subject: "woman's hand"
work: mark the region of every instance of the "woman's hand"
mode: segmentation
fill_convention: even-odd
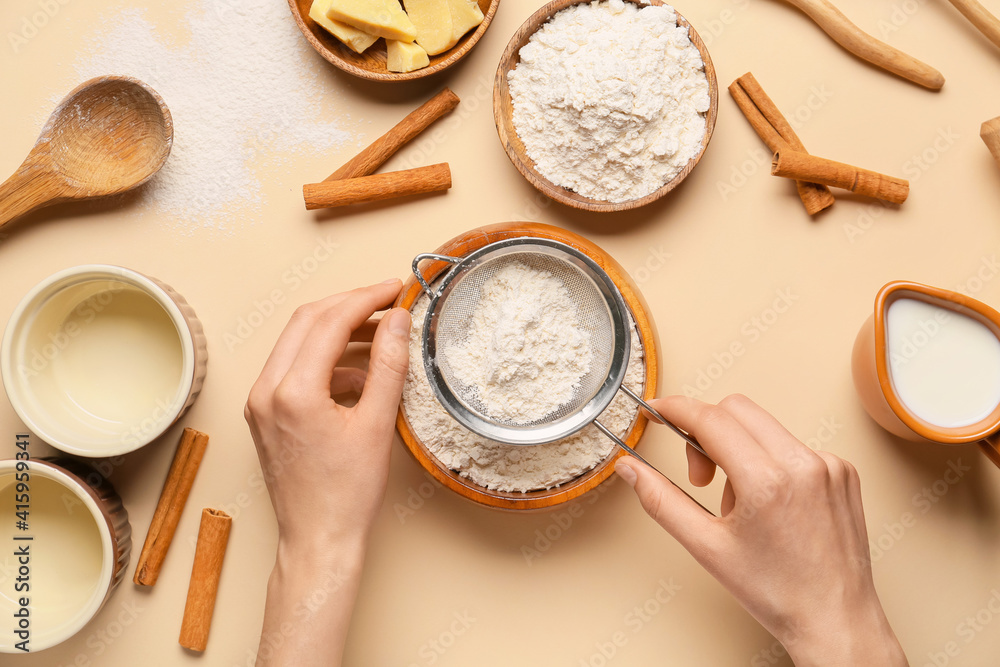
[[[907,665],[906,658],[887,620],[874,587],[859,477],[852,465],[834,455],[808,449],[762,408],[743,396],[729,396],[717,406],[678,396],[651,402],[667,418],[696,437],[727,477],[718,518],[711,516],[660,474],[628,456],[616,463],[617,473],[633,486],[644,509],[730,591],[749,612],[785,646],[796,665]],[[716,465],[688,446],[690,482],[700,487],[712,482]]]
[[[277,519],[279,536],[278,553],[268,592],[258,664],[339,665],[360,577],[368,537],[385,493],[395,418],[407,371],[410,316],[404,309],[391,309],[377,324],[368,318],[392,303],[402,286],[398,279],[333,296],[299,308],[281,335],[249,395],[245,411]],[[372,343],[368,371],[337,366],[350,341]],[[331,397],[360,390],[361,397],[353,408],[341,405]]]

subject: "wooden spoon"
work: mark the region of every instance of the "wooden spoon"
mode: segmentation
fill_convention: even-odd
[[[892,73],[932,90],[938,90],[943,87],[945,79],[941,73],[928,65],[864,32],[854,24],[828,0],[784,0],[805,13],[822,29],[842,47],[856,56]]]
[[[949,0],[970,22],[998,47],[1000,47],[1000,21],[992,14],[980,3],[976,0]]]
[[[149,180],[164,164],[172,147],[173,129],[171,116],[161,97],[144,83],[128,77],[106,76],[85,81],[59,103],[44,126],[36,143],[14,175],[0,186],[0,227],[14,219],[38,208],[60,202],[113,195],[133,188]]]

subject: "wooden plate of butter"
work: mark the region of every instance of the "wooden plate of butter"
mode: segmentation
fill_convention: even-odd
[[[293,17],[310,44],[330,63],[353,75],[376,81],[397,81],[421,78],[445,70],[466,55],[486,31],[496,11],[500,0],[288,0]]]

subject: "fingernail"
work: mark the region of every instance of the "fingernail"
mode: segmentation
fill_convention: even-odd
[[[623,461],[618,461],[615,465],[615,471],[629,486],[634,488],[637,480],[637,474],[633,468]]]
[[[381,284],[393,284],[399,282],[399,278],[391,278],[382,282]]]
[[[409,312],[401,308],[396,308],[390,313],[389,328],[390,333],[396,336],[405,337],[409,337],[410,327],[410,317]]]

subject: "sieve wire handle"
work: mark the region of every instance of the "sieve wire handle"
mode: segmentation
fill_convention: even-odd
[[[677,488],[702,509],[710,515],[715,516],[714,514],[668,477],[647,461],[611,431],[597,420],[593,422],[594,427],[595,426],[627,453],[641,462],[659,474],[671,484]]]
[[[621,389],[651,415],[657,421],[661,424],[666,426],[672,430],[696,450],[711,460],[711,458],[694,438],[668,420],[661,414],[639,396],[627,387],[622,384]]]
[[[412,270],[427,296],[432,299],[436,296],[428,283],[423,276],[419,269],[419,263],[424,260],[432,260],[443,261],[455,265],[461,263],[464,259],[450,256],[431,253],[424,253],[416,256],[413,261],[412,266]]]

